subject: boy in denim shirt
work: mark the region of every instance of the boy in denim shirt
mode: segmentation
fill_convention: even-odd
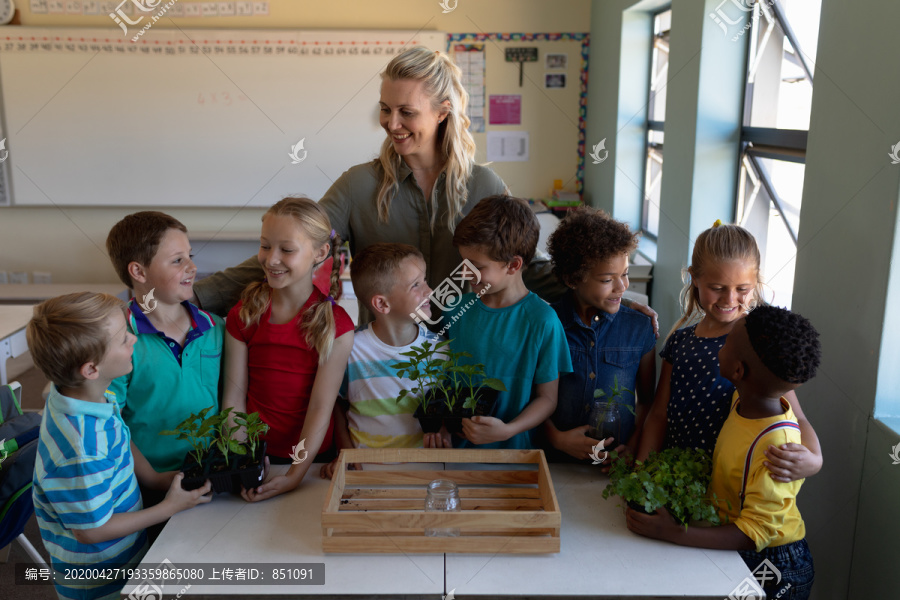
[[[629,254],[637,248],[637,237],[626,224],[616,221],[600,210],[584,207],[569,213],[549,239],[548,246],[555,274],[569,290],[563,298],[552,305],[563,325],[575,370],[560,377],[558,407],[544,426],[545,444],[550,460],[567,461],[590,458],[593,446],[603,441],[605,445],[614,444],[619,453],[636,450],[641,427],[653,398],[656,371],[654,350],[656,340],[650,319],[645,315],[622,305],[623,292],[628,288]],[[617,439],[596,440],[587,431],[598,424],[588,422],[595,392],[603,391],[602,398],[617,402],[609,409],[617,411],[620,427]],[[610,391],[616,385],[627,390],[616,399],[610,398]]]
[[[463,420],[463,440],[456,445],[463,447],[532,449],[531,430],[541,424],[556,408],[559,374],[571,371],[571,361],[562,326],[550,307],[523,284],[522,271],[535,254],[540,225],[525,200],[505,196],[492,196],[481,200],[457,226],[453,240],[464,260],[477,270],[476,281],[472,282],[474,293],[464,294],[444,327],[452,351],[465,351],[471,354],[470,362],[484,364],[486,376],[500,379],[508,390],[499,394],[491,416],[478,416]]]

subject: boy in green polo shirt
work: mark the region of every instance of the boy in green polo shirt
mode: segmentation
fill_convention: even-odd
[[[157,211],[143,211],[126,216],[111,229],[107,239],[107,249],[114,267],[121,280],[135,291],[129,305],[128,329],[137,337],[133,357],[133,371],[113,381],[110,389],[114,392],[134,442],[153,467],[160,472],[180,469],[190,448],[187,441],[159,435],[160,431],[173,429],[189,415],[210,407],[217,412],[223,344],[224,320],[191,304],[196,267],[191,259],[191,250],[185,226],[173,217]],[[145,494],[145,506],[154,499]]]

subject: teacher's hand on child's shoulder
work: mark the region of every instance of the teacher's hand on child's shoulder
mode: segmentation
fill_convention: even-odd
[[[659,338],[659,332],[658,313],[652,309],[649,305],[645,305],[634,301],[631,301],[627,306],[630,308],[647,316],[651,319],[653,330],[656,337]]]

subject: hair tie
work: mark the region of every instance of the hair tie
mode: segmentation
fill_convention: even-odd
[[[717,219],[712,226],[712,228],[716,228],[722,225],[722,223],[721,219]]]
[[[326,298],[327,302],[328,300],[334,307],[336,304],[335,299],[330,295],[329,294]]]
[[[330,238],[331,240],[335,239],[336,235],[336,231],[333,229],[331,229]]]

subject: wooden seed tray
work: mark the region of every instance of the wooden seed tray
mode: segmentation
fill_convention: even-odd
[[[498,553],[518,554],[559,552],[561,515],[544,452],[539,450],[417,449],[342,449],[322,512],[323,552],[348,553]],[[459,485],[461,508],[460,512],[426,512],[424,508],[427,484],[436,479],[450,479]],[[460,537],[425,537],[424,529],[433,528],[460,528]],[[387,465],[378,470],[346,470],[350,463]]]

